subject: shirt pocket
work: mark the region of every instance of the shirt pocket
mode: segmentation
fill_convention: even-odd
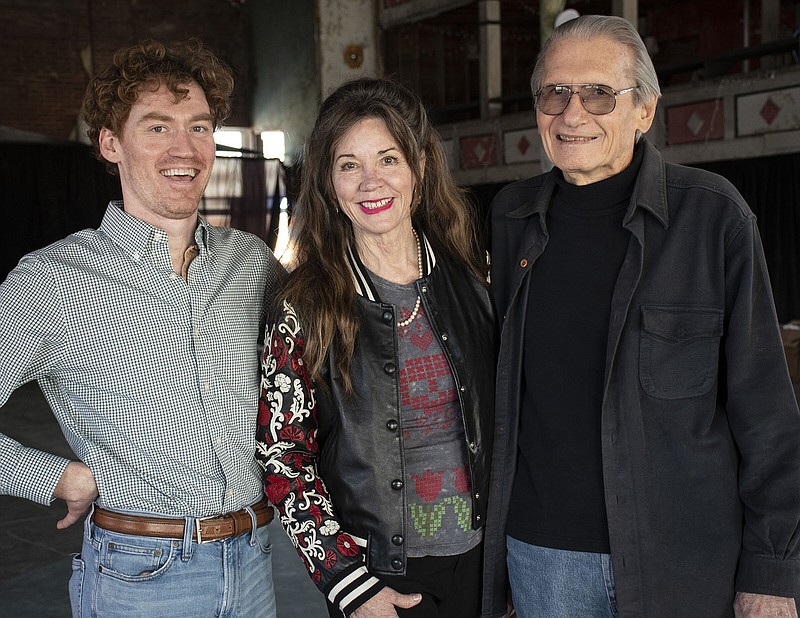
[[[695,397],[707,394],[717,381],[720,342],[723,330],[723,311],[712,308],[657,306],[642,306],[641,311],[640,352],[639,374],[641,386],[647,395],[655,398],[668,400]]]

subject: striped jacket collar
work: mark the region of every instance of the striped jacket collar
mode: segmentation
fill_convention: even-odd
[[[357,252],[352,244],[349,244],[347,252],[347,256],[357,293],[361,296],[373,302],[381,302],[379,295],[369,275],[369,271],[363,264],[359,257]],[[418,233],[422,247],[422,269],[423,277],[427,277],[431,273],[436,263],[436,259],[431,245],[426,236],[420,231]]]

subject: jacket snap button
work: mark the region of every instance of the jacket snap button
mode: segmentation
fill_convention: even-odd
[[[526,268],[528,264],[528,260],[527,259],[524,259],[520,260],[520,267],[525,268]]]
[[[391,485],[392,489],[397,490],[401,490],[403,487],[403,481],[399,479],[396,479],[391,482]]]
[[[392,568],[398,571],[402,570],[403,566],[403,564],[402,560],[396,558],[391,560],[391,564]]]
[[[423,293],[427,293],[427,286],[423,286],[422,285],[421,290]]]
[[[403,544],[404,540],[403,536],[401,535],[394,535],[391,540],[394,545],[399,546]]]
[[[399,424],[397,420],[393,419],[391,419],[387,421],[386,425],[389,430],[394,431],[398,428]]]
[[[387,374],[391,375],[394,374],[396,370],[396,366],[392,363],[388,363],[384,366],[384,370]]]
[[[388,323],[392,321],[393,319],[393,315],[391,311],[387,310],[383,312],[382,317],[383,320]]]
[[[447,334],[443,334],[442,333],[441,338],[443,341],[447,341],[448,340],[448,336]]]

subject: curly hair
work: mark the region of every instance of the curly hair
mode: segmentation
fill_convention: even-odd
[[[231,71],[204,43],[194,37],[183,41],[176,41],[165,44],[154,40],[146,40],[116,52],[109,67],[90,81],[83,101],[82,114],[88,126],[87,131],[95,156],[105,162],[99,150],[99,136],[101,129],[106,128],[120,137],[131,108],[144,88],[155,90],[164,85],[174,94],[177,100],[187,95],[189,83],[196,82],[205,94],[210,110],[215,128],[219,127],[230,113],[230,98],[234,83]],[[117,165],[106,161],[108,170],[116,174]]]

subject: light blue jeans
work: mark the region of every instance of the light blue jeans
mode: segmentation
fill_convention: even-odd
[[[617,618],[614,578],[610,554],[581,552],[553,549],[528,544],[507,536],[507,560],[512,597],[518,618]]]
[[[73,572],[69,586],[73,618],[209,618],[214,617],[237,618],[275,618],[276,610],[272,576],[271,549],[268,526],[224,540],[200,544],[188,539],[180,540],[133,536],[111,532],[95,526],[90,515],[85,521],[82,553],[73,557]],[[193,518],[188,529],[192,530]]]

